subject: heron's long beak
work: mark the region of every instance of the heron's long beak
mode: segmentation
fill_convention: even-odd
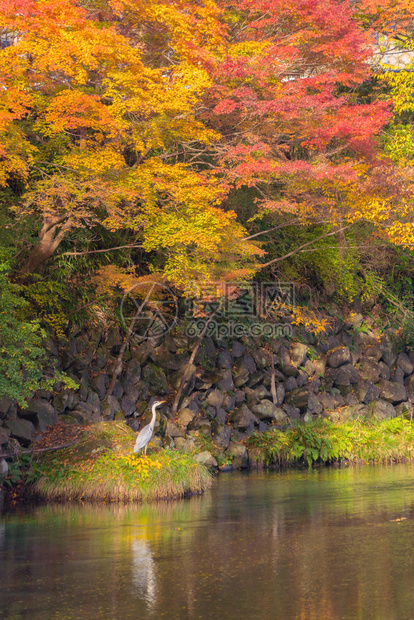
[[[159,404],[162,404],[166,402],[166,400],[162,401],[159,401]]]

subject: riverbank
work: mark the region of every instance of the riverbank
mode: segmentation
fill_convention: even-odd
[[[274,467],[311,466],[319,464],[388,464],[412,461],[414,457],[414,424],[409,420],[399,417],[391,420],[357,419],[342,423],[336,423],[321,419],[252,434],[244,444],[233,444],[233,457],[222,463],[218,450],[201,438],[195,442],[192,453],[183,453],[171,448],[164,449],[152,444],[147,455],[135,455],[132,450],[135,435],[127,425],[117,422],[100,423],[90,426],[60,424],[50,429],[36,446],[35,451],[12,466],[7,481],[17,492],[11,492],[9,497],[36,498],[44,500],[73,501],[147,502],[176,499],[204,492],[212,483],[211,471],[227,471],[237,469],[261,469]],[[66,446],[56,450],[49,449],[59,445]],[[206,453],[210,457],[206,466]]]
[[[154,446],[148,455],[133,453],[135,434],[126,424],[117,422],[103,422],[88,426],[57,425],[44,435],[29,457],[14,463],[7,479],[11,486],[15,485],[19,489],[18,494],[24,497],[34,497],[45,500],[133,501],[142,502],[181,498],[189,495],[201,493],[211,484],[211,476],[208,470],[191,455],[167,449],[163,450]],[[52,447],[65,445],[58,450]]]

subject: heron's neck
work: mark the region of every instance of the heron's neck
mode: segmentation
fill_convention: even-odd
[[[156,416],[156,408],[153,408],[152,416],[151,425],[154,425],[155,424]]]

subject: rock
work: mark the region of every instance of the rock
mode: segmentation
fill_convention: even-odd
[[[101,415],[100,410],[97,410],[94,406],[87,402],[79,402],[76,407],[72,412],[71,410],[71,416],[79,421],[86,422],[96,422],[101,420]]]
[[[381,361],[379,362],[380,372],[380,376],[382,379],[389,380],[391,376],[391,372],[390,369],[386,363]]]
[[[283,410],[287,413],[288,417],[292,420],[298,420],[300,417],[300,409],[286,404],[285,403],[282,407]]]
[[[335,398],[335,404],[338,406],[343,406],[343,404],[349,405],[350,406],[354,406],[359,404],[359,400],[355,394],[349,393],[351,394],[346,395],[345,400],[344,398],[344,403],[338,404]]]
[[[376,345],[370,346],[368,347],[365,352],[366,357],[368,357],[374,359],[374,361],[379,362],[382,356],[383,352],[382,347],[378,344],[374,344]]]
[[[246,387],[248,388],[245,388],[245,392],[247,401],[247,403],[250,408],[259,403],[261,399],[260,398],[256,393],[255,391],[250,388]]]
[[[244,401],[246,397],[245,392],[244,390],[239,390],[235,392],[235,394],[236,404],[240,404]]]
[[[10,408],[12,404],[12,400],[8,397],[7,396],[3,396],[0,400],[0,415],[4,415],[4,416],[8,413]]]
[[[232,371],[229,369],[222,371],[222,379],[217,383],[217,387],[224,393],[226,393],[234,390],[234,384],[232,375]]]
[[[226,452],[226,456],[232,458],[232,465],[237,469],[247,469],[249,462],[247,449],[244,445],[231,443]]]
[[[349,347],[340,347],[328,354],[327,361],[327,365],[333,368],[337,368],[344,364],[348,364],[352,362],[351,353]]]
[[[99,395],[99,396],[102,401],[105,397],[109,380],[108,376],[105,374],[100,374],[93,378],[92,384],[94,388]]]
[[[300,369],[299,372],[298,377],[297,375],[296,382],[298,387],[301,387],[307,383],[309,378],[307,374],[307,373]]]
[[[381,346],[383,351],[382,355],[382,359],[390,368],[396,363],[398,353],[396,345],[390,333],[386,332],[381,340]]]
[[[346,364],[337,369],[334,378],[334,385],[339,386],[348,386],[355,383],[359,383],[359,374],[357,370],[350,364]]]
[[[396,412],[394,408],[391,403],[381,399],[376,401],[375,401],[370,405],[372,412],[373,417],[378,420],[381,420],[389,418],[393,418],[396,416]]]
[[[285,394],[286,394],[284,385],[280,383],[276,386],[276,390],[277,404],[279,406],[282,404],[285,398]]]
[[[404,385],[399,384],[384,380],[381,380],[379,384],[379,389],[381,398],[393,404],[397,404],[403,401],[407,401],[407,393]]]
[[[264,369],[265,368],[270,365],[270,358],[269,354],[265,349],[261,348],[254,348],[251,352],[251,354],[258,368]]]
[[[252,412],[261,420],[273,420],[279,422],[283,421],[287,418],[287,414],[283,409],[279,408],[270,401],[268,400],[262,400],[260,403],[252,407]]]
[[[103,404],[103,409],[102,413],[103,417],[107,420],[111,420],[115,419],[116,414],[121,413],[121,406],[117,398],[112,394],[108,398]],[[122,412],[122,418],[124,415]]]
[[[309,360],[306,360],[304,367],[305,371],[308,376],[312,376],[316,371],[315,363],[308,359]]]
[[[240,407],[230,414],[230,418],[232,423],[236,429],[241,430],[245,430],[254,426],[252,425],[259,425],[259,420],[250,410],[244,403]]]
[[[35,429],[34,425],[29,420],[21,419],[14,420],[9,420],[5,422],[6,428],[10,431],[10,435],[20,441],[23,445],[27,445],[31,442]]]
[[[370,381],[362,381],[354,386],[354,391],[360,403],[367,404],[377,399],[379,396],[380,390]]]
[[[205,401],[209,404],[214,407],[222,407],[224,400],[224,395],[217,389],[209,393]]]
[[[58,417],[56,412],[51,410],[42,410],[37,413],[37,426],[40,433],[44,433],[48,427],[52,426],[58,422]]]
[[[233,365],[233,358],[229,350],[224,350],[219,352],[217,359],[217,364],[218,368],[223,369],[231,369]]]
[[[10,436],[10,431],[3,427],[0,427],[0,446],[7,444]]]
[[[307,357],[308,347],[307,345],[297,342],[292,345],[290,353],[291,363],[296,367],[303,366],[305,363]]]
[[[127,417],[131,416],[136,410],[136,407],[135,402],[126,396],[124,396],[121,401],[121,407],[124,414]]]
[[[220,449],[225,449],[229,446],[230,442],[231,431],[229,427],[223,424],[218,426],[217,431],[213,436],[213,441],[214,445]]]
[[[255,373],[257,369],[256,365],[252,356],[247,353],[246,352],[243,356],[243,363],[249,372],[251,374]]]
[[[181,408],[178,412],[177,414],[178,420],[180,426],[186,428],[193,420],[195,416],[194,412],[188,408]]]
[[[138,383],[141,377],[141,365],[137,359],[132,359],[127,362],[125,369],[125,377],[127,381],[135,385]]]
[[[211,436],[211,422],[207,418],[203,418],[198,422],[197,427],[197,428],[201,434],[202,433],[204,436],[209,437]]]
[[[7,475],[9,469],[7,461],[3,458],[1,458],[0,461],[0,475]]]
[[[362,358],[359,365],[359,369],[361,378],[365,380],[369,381],[373,383],[377,383],[380,379],[381,375],[381,368],[380,364],[371,358]]]
[[[271,395],[269,391],[262,385],[254,389],[254,393],[255,393],[259,400],[263,400],[265,398],[271,398]]]
[[[288,392],[292,391],[298,388],[298,383],[295,377],[292,376],[288,378],[284,384],[285,391]]]
[[[243,386],[249,379],[250,374],[248,369],[244,363],[243,359],[236,364],[236,368],[234,376],[234,384],[236,388]]]
[[[401,367],[397,366],[397,367],[395,370],[393,377],[393,382],[398,383],[402,385],[404,385],[404,378],[405,374],[403,369]]]
[[[124,389],[124,393],[127,398],[134,403],[136,403],[139,398],[141,394],[140,390],[136,385],[124,378],[123,381]]]
[[[405,385],[409,400],[414,403],[414,375],[412,375],[406,380]]]
[[[399,404],[394,407],[396,414],[396,416],[402,416],[408,419],[412,420],[413,416],[413,406],[411,402],[410,401],[406,401]]]
[[[223,404],[223,408],[227,411],[231,411],[235,408],[236,404],[236,397],[231,395],[227,394],[224,399]]]
[[[194,444],[186,439],[182,437],[176,437],[174,443],[175,443],[175,447],[178,451],[187,453],[191,452],[194,447]]]
[[[238,341],[233,342],[232,351],[232,355],[235,359],[236,358],[242,357],[246,350],[246,348],[243,344]]]
[[[142,374],[143,379],[147,384],[151,392],[155,395],[167,394],[169,391],[168,383],[165,375],[161,368],[151,363],[144,367]],[[171,383],[176,390],[180,383],[185,368],[171,375]],[[191,377],[191,372],[195,373],[195,367],[194,365],[189,374]]]
[[[175,439],[176,437],[180,437],[184,438],[185,436],[183,429],[179,427],[169,420],[168,420],[166,425],[165,434]]]
[[[326,356],[322,356],[320,359],[312,361],[315,369],[315,375],[321,377],[325,376],[327,360]]]
[[[360,329],[364,321],[364,318],[362,314],[358,313],[355,313],[351,319],[352,323],[352,327],[355,329]]]
[[[86,402],[91,408],[95,410],[98,415],[102,414],[101,413],[101,402],[97,393],[91,390],[89,390],[88,395]]]
[[[59,415],[60,414],[64,413],[66,410],[75,408],[80,399],[79,394],[72,390],[68,389],[67,390],[63,390],[56,395],[53,400],[53,407]],[[33,400],[32,402],[34,407],[37,401]],[[87,391],[85,400],[87,399],[88,393]],[[49,402],[47,401],[41,401],[44,402]]]
[[[321,404],[323,409],[327,411],[333,411],[335,408],[335,402],[334,397],[330,394],[322,392],[318,394],[319,403],[320,402]]]
[[[311,393],[312,394],[309,394],[308,404],[308,408],[307,409],[308,413],[317,414],[321,413],[323,408],[317,396]]]
[[[58,417],[54,407],[50,402],[44,399],[34,399],[29,402],[27,408],[20,412],[20,417],[30,419],[33,423],[38,419],[38,415],[43,413],[47,416],[45,419],[53,420],[52,424],[58,421]],[[65,397],[68,397],[68,394],[65,394]]]
[[[290,405],[298,408],[301,410],[306,410],[308,406],[310,388],[309,383],[308,385],[298,388],[289,393],[286,398],[286,402]]]
[[[154,362],[156,361],[156,354],[155,349],[153,345],[150,341],[151,340],[147,340],[137,346],[130,344],[130,352],[132,359],[137,360],[141,366],[142,365],[147,362],[148,358]]]
[[[194,458],[199,463],[209,468],[216,468],[218,465],[216,459],[212,456],[210,452],[206,451],[203,451],[203,452],[196,454]]]

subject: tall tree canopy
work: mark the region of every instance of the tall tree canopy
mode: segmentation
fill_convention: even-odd
[[[155,268],[176,285],[183,286],[190,280],[251,273],[266,261],[262,247],[249,238],[235,206],[240,188],[251,188],[256,215],[267,214],[277,222],[286,212],[301,222],[328,220],[340,229],[360,219],[378,222],[394,241],[412,242],[411,177],[407,167],[400,167],[380,143],[380,133],[392,116],[392,102],[385,97],[367,97],[360,93],[372,78],[373,30],[381,15],[388,25],[391,4],[381,3],[375,13],[372,3],[330,0],[244,0],[234,5],[210,0],[153,1],[129,0],[0,0],[0,14],[3,48],[0,54],[0,184],[13,189],[15,217],[29,218],[39,235],[22,266],[23,275],[34,272],[56,253],[62,241],[75,229],[93,230],[97,226],[112,231],[129,230],[146,253],[158,256]]]

